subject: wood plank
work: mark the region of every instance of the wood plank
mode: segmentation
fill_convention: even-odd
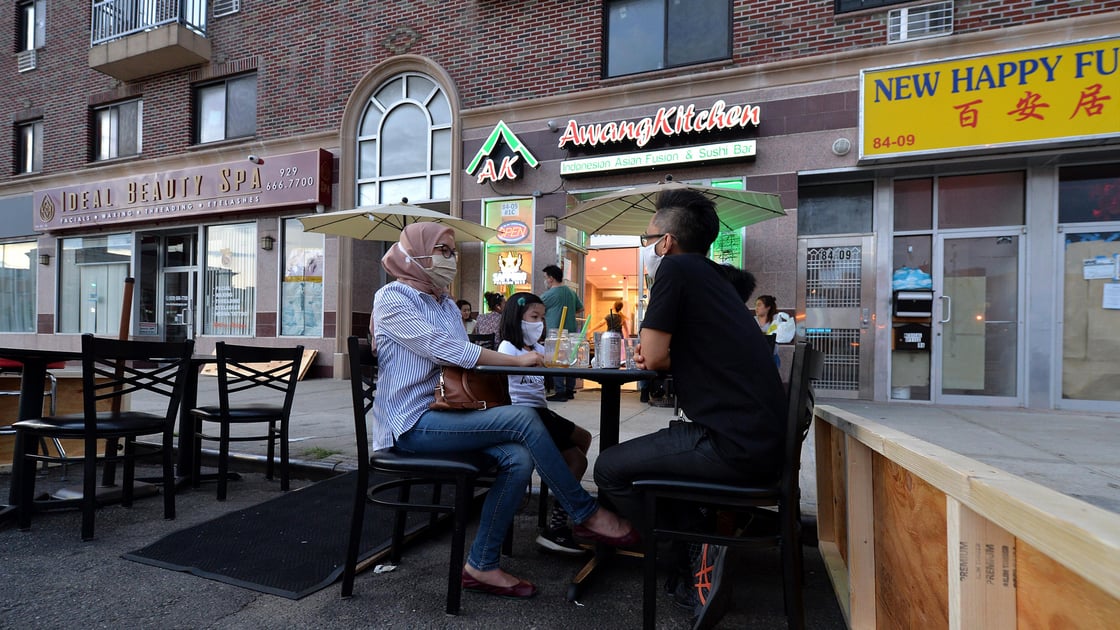
[[[830,423],[913,473],[970,509],[999,526],[1018,539],[1024,540],[1114,597],[1120,596],[1120,521],[1120,516],[996,468],[845,411],[825,405],[817,405],[816,412],[818,420]]]
[[[318,351],[315,349],[305,349],[302,355],[299,374],[297,380],[302,380],[313,363]],[[272,369],[284,363],[275,361],[267,363],[253,363],[248,365],[257,370],[264,371],[267,369]],[[216,363],[211,363],[203,366],[199,373],[202,375],[216,377],[218,371]],[[210,354],[216,355],[216,351]]]
[[[1028,629],[1053,629],[1076,628],[1080,630],[1103,630],[1117,628],[1120,623],[1120,601],[1075,573],[1023,540],[1017,540],[1016,551],[1018,596],[1017,601],[1018,627]],[[1112,570],[1120,570],[1115,564]]]
[[[948,612],[945,495],[898,464],[876,454],[873,458],[874,497],[874,553],[877,585],[876,618],[879,628],[921,628],[925,630],[948,627]]]
[[[972,628],[1016,628],[1016,594],[1015,539],[1007,532],[950,497],[946,505],[947,547],[949,602],[949,623],[952,630],[968,630]]]
[[[848,551],[846,559],[849,571],[850,623],[853,628],[877,628],[876,605],[877,581],[876,524],[872,451],[850,437],[845,436],[847,496],[847,533]]]
[[[818,545],[818,549],[826,568],[826,570],[847,626],[852,627],[850,604],[850,589],[847,568],[835,543],[821,540]]]
[[[836,542],[835,509],[834,505],[837,500],[834,490],[834,469],[832,443],[832,435],[839,432],[827,423],[819,422],[814,424],[814,444],[816,455],[817,465],[815,478],[817,490],[817,526],[818,541]]]
[[[832,451],[833,505],[835,532],[835,539],[843,560],[846,564],[848,560],[848,486],[846,465],[847,455],[847,436],[836,428],[832,440]]]

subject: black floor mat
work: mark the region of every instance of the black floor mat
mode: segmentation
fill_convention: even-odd
[[[283,495],[279,497],[173,533],[143,548],[123,555],[125,559],[164,568],[180,571],[257,591],[297,600],[331,584],[342,574],[345,556],[356,472],[350,472]],[[359,561],[388,548],[391,532],[392,512],[367,504]],[[407,530],[412,532],[428,524],[428,514],[409,513]],[[415,499],[427,499],[418,487],[414,492]],[[444,490],[445,502],[453,493],[453,487]]]

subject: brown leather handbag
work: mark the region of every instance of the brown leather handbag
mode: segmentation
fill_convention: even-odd
[[[482,410],[494,407],[511,404],[508,386],[508,378],[505,374],[483,373],[455,366],[442,366],[439,383],[435,390],[435,401],[430,404],[430,409],[445,411],[472,410]]]

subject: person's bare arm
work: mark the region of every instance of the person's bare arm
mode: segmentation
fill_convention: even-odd
[[[544,357],[540,354],[536,352],[527,352],[523,354],[515,356],[483,348],[476,365],[514,366],[525,367],[544,366]]]
[[[645,369],[661,371],[667,371],[671,367],[669,349],[672,334],[655,329],[643,328],[640,333],[640,341],[635,356],[635,362],[640,369]]]

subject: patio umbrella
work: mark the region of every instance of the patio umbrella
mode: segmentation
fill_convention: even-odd
[[[669,176],[665,182],[626,188],[587,198],[571,209],[558,221],[591,234],[638,235],[643,234],[655,209],[655,203],[659,193],[666,190],[689,189],[699,192],[715,202],[717,214],[720,220],[722,232],[733,230],[785,214],[778,195],[765,193],[674,182]]]
[[[354,209],[298,217],[307,232],[346,236],[360,240],[397,241],[403,228],[409,224],[419,222],[433,222],[446,225],[454,230],[456,242],[471,241],[485,241],[495,236],[498,231],[473,222],[436,211],[402,202],[402,203],[359,207]]]

